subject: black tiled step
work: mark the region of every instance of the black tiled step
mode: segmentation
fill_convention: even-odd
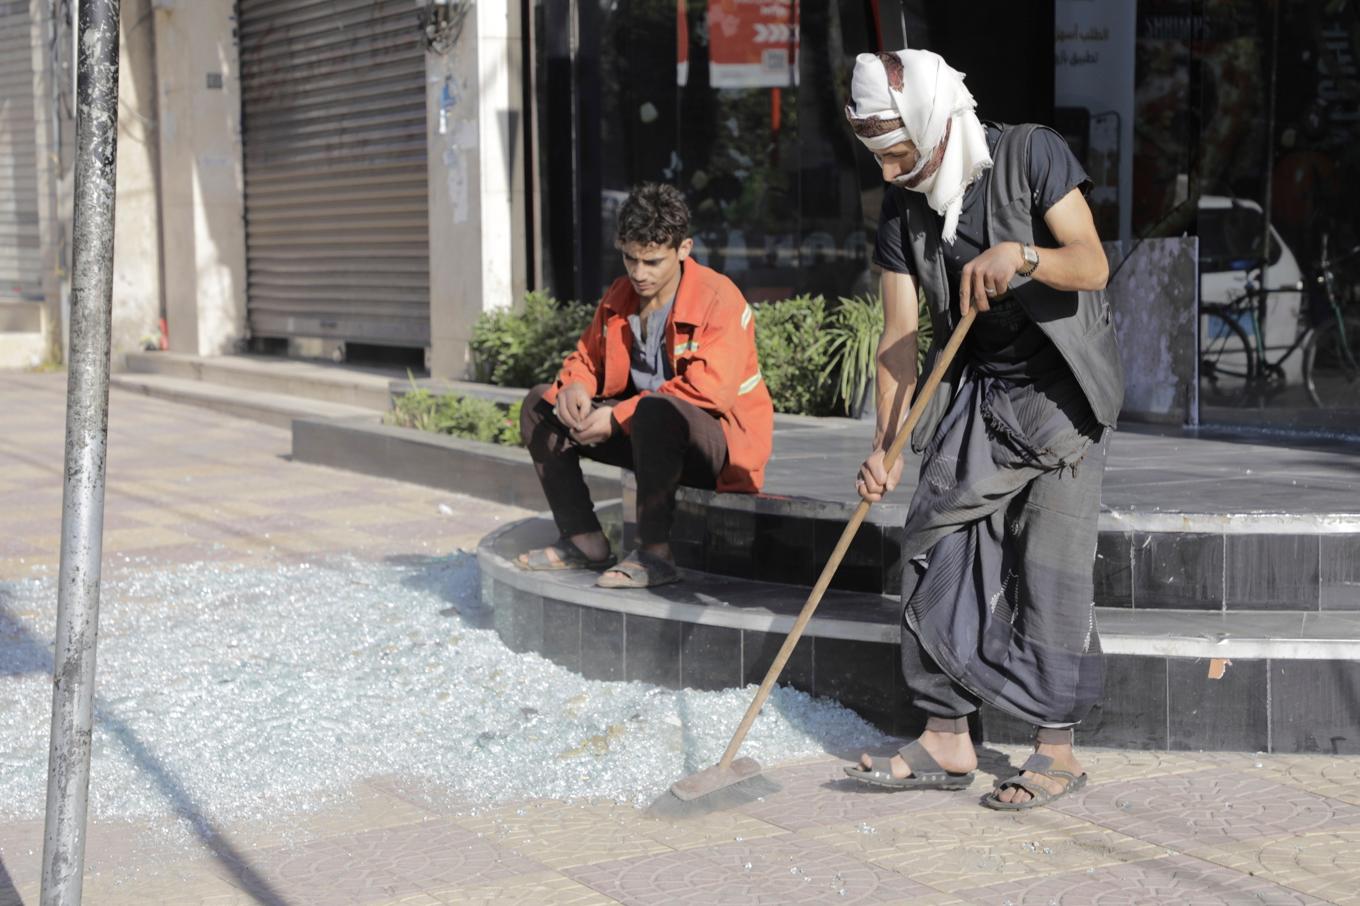
[[[1125,748],[1360,752],[1360,667],[1360,614],[1344,612],[1216,611],[1115,607],[1096,610],[1108,663],[1105,697],[1077,730],[1081,743]],[[509,562],[521,551],[556,537],[549,519],[533,518],[502,529],[485,539],[479,552],[485,594],[496,609],[494,624],[509,648],[537,652],[590,678],[640,680],[668,687],[715,689],[759,683],[806,599],[806,588],[687,571],[684,583],[647,591],[596,589],[590,572],[526,573]],[[836,698],[887,732],[910,735],[922,724],[899,670],[900,603],[890,596],[832,589],[796,648],[780,681],[814,694]],[[1026,742],[1031,731],[1023,722],[985,706],[980,717],[990,741]]]
[[[1360,520],[1356,532],[1337,531],[1322,517],[1292,516],[1230,517],[1182,514],[1169,519],[1156,514],[1137,517],[1106,511],[1102,513],[1093,568],[1095,599],[1099,606],[1140,609],[1237,610],[1360,610]],[[724,494],[681,487],[672,536],[675,556],[682,567],[711,574],[808,586],[816,581],[854,506],[845,500]],[[872,508],[831,582],[832,588],[886,594],[900,594],[903,504],[885,504]],[[614,519],[624,518],[623,538],[632,541],[633,477],[625,472],[623,506]]]

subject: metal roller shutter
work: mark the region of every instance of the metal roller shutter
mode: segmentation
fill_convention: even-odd
[[[424,54],[412,0],[239,0],[249,324],[253,335],[273,337],[320,337],[374,344],[424,347],[430,342]]]
[[[8,2],[0,1],[0,302],[39,301],[43,300],[35,132],[33,52],[33,38],[28,1]]]

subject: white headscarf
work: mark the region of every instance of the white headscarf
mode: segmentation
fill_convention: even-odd
[[[976,102],[964,84],[964,75],[948,65],[938,54],[923,50],[906,50],[858,55],[852,77],[851,100],[845,111],[858,137],[874,153],[910,139],[921,154],[916,169],[895,182],[926,195],[929,206],[944,217],[942,238],[953,243],[965,190],[992,162],[983,127],[975,112]]]

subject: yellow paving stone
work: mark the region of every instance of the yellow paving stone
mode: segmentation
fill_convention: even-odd
[[[1084,747],[1078,744],[1076,754],[1089,776],[1089,783],[1093,785],[1109,782],[1117,782],[1190,772],[1205,769],[1204,756],[1161,751],[1130,750]],[[990,789],[1001,764],[998,754],[1008,757],[1011,771],[1017,770],[1034,750],[1031,746],[988,743],[980,752],[980,774],[988,777],[983,789]],[[1251,756],[1242,756],[1246,764],[1250,764]]]
[[[142,549],[181,544],[194,540],[181,533],[162,527],[113,530],[106,531],[103,536],[103,549],[105,553],[126,553],[133,556],[138,549]]]
[[[425,906],[429,904],[457,904],[465,906],[539,906],[546,903],[555,906],[595,906],[619,902],[554,872],[540,872],[493,884],[473,887],[442,888],[385,903],[381,906]]]
[[[511,849],[555,869],[562,869],[612,860],[672,851],[672,847],[638,832],[636,810],[630,806],[613,803],[565,803],[546,800],[536,801],[502,807],[473,816],[454,817],[454,821],[461,826],[486,836],[499,847]]]
[[[1244,841],[1195,852],[1197,857],[1292,888],[1341,906],[1360,906],[1360,828]]]
[[[25,489],[48,478],[55,473],[59,473],[59,468],[53,467],[43,467],[38,465],[7,457],[6,461],[4,486],[0,490],[10,489],[17,490]]]
[[[1344,758],[1320,755],[1263,755],[1255,757],[1253,764],[1261,764],[1260,770],[1275,780],[1324,796],[1360,805],[1360,758]]]
[[[1205,765],[1190,756],[1171,752],[1085,748],[1078,746],[1076,755],[1088,774],[1092,785],[1110,782],[1120,782],[1203,770]]]
[[[264,820],[235,824],[224,829],[224,836],[230,837],[232,845],[242,850],[261,849],[279,846],[294,846],[325,838],[349,835],[365,831],[419,824],[434,819],[429,813],[410,803],[387,794],[365,783],[361,783],[309,811],[287,814],[277,813]]]
[[[1158,857],[1163,849],[1055,811],[1041,809],[1016,813],[995,812],[978,807],[971,799],[968,807],[936,812],[915,812],[869,824],[839,825],[802,831],[799,835],[848,850],[858,858],[872,862],[940,890],[951,892],[1009,879],[1015,880]]]
[[[237,521],[242,517],[259,517],[268,516],[280,512],[279,507],[271,502],[258,502],[246,499],[233,492],[230,497],[219,502],[214,502],[210,507],[185,507],[180,510],[187,513],[207,511],[218,517],[219,521]]]
[[[195,862],[150,867],[131,875],[126,870],[104,874],[99,872],[88,873],[82,884],[84,902],[112,906],[199,906],[204,903],[219,906],[252,906],[259,901],[213,872],[210,866]],[[25,898],[24,902],[37,902],[36,896],[31,900]]]
[[[739,812],[729,810],[673,821],[652,818],[639,811],[632,816],[622,815],[623,822],[635,828],[636,832],[676,850],[682,850],[721,845],[738,839],[749,840],[789,833],[785,829]]]
[[[0,558],[0,580],[8,580],[40,575],[47,575],[52,573],[59,563],[59,553],[53,553],[36,556],[31,556],[20,558]]]
[[[882,906],[975,906],[974,901],[963,900],[953,894],[942,892],[916,895],[905,899],[888,901]]]
[[[370,526],[388,523],[401,523],[409,520],[400,517],[406,514],[397,512],[393,506],[385,503],[350,507],[334,511],[331,515],[337,525],[346,526]],[[421,511],[420,515],[427,518],[437,515],[437,511],[432,507]]]

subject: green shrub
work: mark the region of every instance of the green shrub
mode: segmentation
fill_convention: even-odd
[[[760,303],[754,306],[756,313],[756,339],[762,374],[773,398],[776,411],[793,414],[827,415],[835,412],[836,387],[824,379],[827,361],[823,331],[828,314],[824,297],[803,295],[784,300]]]
[[[826,360],[823,380],[831,382],[836,391],[838,409],[845,414],[856,415],[862,406],[874,404],[867,397],[871,391],[876,369],[877,350],[884,326],[884,317],[881,299],[876,296],[858,296],[851,298],[841,298],[822,331]]]
[[[595,305],[571,301],[559,302],[544,292],[532,292],[525,296],[523,307],[519,310],[504,309],[483,313],[475,323],[471,343],[477,380],[501,386],[526,388],[552,380],[561,368],[563,361],[575,348],[578,338],[590,323],[595,310]]]
[[[386,417],[390,424],[486,442],[510,446],[522,445],[519,426],[521,404],[517,402],[508,407],[486,400],[453,394],[436,394],[424,389],[413,389],[396,400],[394,411]]]

